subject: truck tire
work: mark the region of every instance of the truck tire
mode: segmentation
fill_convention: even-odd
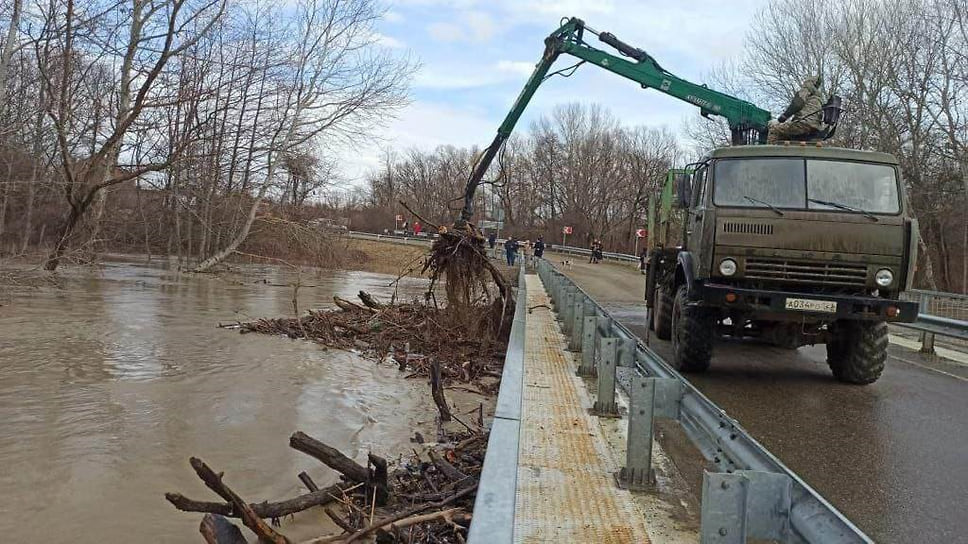
[[[656,300],[654,301],[652,311],[654,312],[653,323],[655,333],[658,338],[662,340],[670,340],[672,333],[672,316],[674,299],[665,288],[656,287]]]
[[[882,374],[887,356],[888,336],[888,325],[884,322],[846,321],[836,323],[832,338],[827,344],[827,362],[835,378],[839,381],[852,384],[865,385],[875,382]]]
[[[676,369],[686,372],[702,372],[707,370],[710,365],[715,335],[715,318],[705,307],[688,305],[687,286],[683,285],[679,287],[675,297],[671,317],[673,360],[673,365]]]

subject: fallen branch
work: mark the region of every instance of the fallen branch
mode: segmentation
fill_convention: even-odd
[[[195,457],[190,457],[190,463],[196,473],[211,490],[231,503],[234,507],[240,511],[243,524],[251,530],[260,538],[260,542],[271,544],[290,544],[289,540],[283,535],[277,532],[255,513],[249,504],[244,501],[222,481],[222,475],[217,473],[200,459]]]
[[[337,296],[333,296],[334,302],[338,307],[344,311],[353,312],[367,312],[371,313],[374,311],[370,308],[364,307],[349,301],[341,298]]]
[[[247,541],[239,528],[230,522],[223,516],[215,514],[206,514],[200,523],[199,530],[207,544],[247,544]]]
[[[325,544],[334,543],[349,544],[372,532],[430,509],[441,508],[469,494],[477,489],[477,483],[458,492],[439,502],[422,504],[399,512],[391,516],[378,520],[364,528],[347,537],[340,535],[336,535],[316,538],[305,541],[300,544]]]
[[[384,308],[384,305],[376,300],[373,296],[366,292],[367,291],[359,290],[358,296],[365,306],[375,310]]]
[[[429,449],[428,453],[435,467],[439,470],[449,479],[456,482],[467,478],[467,475],[460,471],[449,462],[438,454],[433,449]]]
[[[432,391],[432,395],[434,402],[438,409],[440,416],[440,420],[444,422],[451,421],[452,417],[451,413],[446,401],[441,381],[441,374],[439,360],[435,358],[431,363],[430,382]]]
[[[290,447],[317,459],[340,473],[353,482],[368,482],[370,478],[368,469],[360,465],[337,450],[297,430],[290,438]]]
[[[250,503],[249,507],[261,518],[278,518],[308,509],[315,506],[325,505],[335,500],[349,486],[345,484],[338,484],[284,501],[274,502]],[[192,500],[178,493],[166,493],[165,497],[175,508],[181,511],[207,513],[236,518],[241,517],[241,512],[230,503]]]

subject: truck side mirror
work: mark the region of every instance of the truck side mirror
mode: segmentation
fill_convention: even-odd
[[[676,187],[677,197],[676,202],[678,208],[685,209],[689,207],[691,200],[691,176],[688,174],[678,174],[676,180]]]

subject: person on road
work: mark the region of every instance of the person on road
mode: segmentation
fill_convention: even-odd
[[[414,235],[419,236],[422,230],[422,226],[419,222],[415,221],[413,227]]]
[[[820,95],[821,75],[806,77],[801,86],[784,112],[779,117],[777,122],[770,122],[768,137],[768,142],[770,143],[797,138],[808,137],[820,129],[823,116],[823,101]]]
[[[518,249],[519,249],[519,244],[515,237],[511,236],[504,244],[506,256],[508,266],[514,266]]]
[[[533,244],[529,239],[524,241],[524,250],[525,266],[529,268],[533,266]]]
[[[534,257],[538,258],[542,258],[545,247],[545,244],[542,236],[539,236],[536,241],[534,245]]]
[[[488,236],[487,240],[490,248],[492,251],[495,247],[496,241],[496,234],[493,230]]]
[[[591,253],[589,263],[594,264],[598,264],[602,259],[602,245],[601,240],[595,239],[592,244],[591,249]]]

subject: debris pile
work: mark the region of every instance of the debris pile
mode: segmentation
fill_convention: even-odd
[[[471,311],[472,318],[454,319],[455,310],[414,303],[408,304],[384,305],[365,292],[360,290],[361,305],[334,296],[337,309],[312,311],[298,318],[272,318],[220,326],[224,328],[237,328],[243,333],[283,334],[293,338],[305,338],[333,348],[356,350],[367,356],[380,359],[390,355],[402,369],[411,371],[410,376],[429,376],[432,362],[437,361],[440,365],[443,378],[471,382],[486,376],[500,378],[507,337],[481,333],[486,327],[488,307],[481,307],[475,312]]]
[[[315,458],[340,473],[340,481],[321,490],[304,471],[297,476],[307,488],[307,493],[292,499],[276,502],[248,503],[228,486],[224,473],[217,472],[200,459],[192,457],[190,463],[198,476],[222,501],[209,502],[190,499],[178,493],[166,493],[166,499],[179,510],[206,513],[198,529],[208,544],[241,544],[246,542],[241,530],[227,518],[240,518],[243,524],[259,537],[259,541],[280,544],[292,543],[278,530],[280,518],[314,507],[323,507],[325,514],[343,531],[307,540],[303,544],[342,543],[370,541],[393,543],[464,543],[468,528],[487,441],[481,417],[472,424],[461,422],[465,429],[451,433],[438,426],[438,444],[423,444],[424,438],[417,432],[412,440],[418,444],[410,454],[393,463],[370,452],[365,467],[322,442],[301,432],[294,433],[290,438],[290,447]]]

